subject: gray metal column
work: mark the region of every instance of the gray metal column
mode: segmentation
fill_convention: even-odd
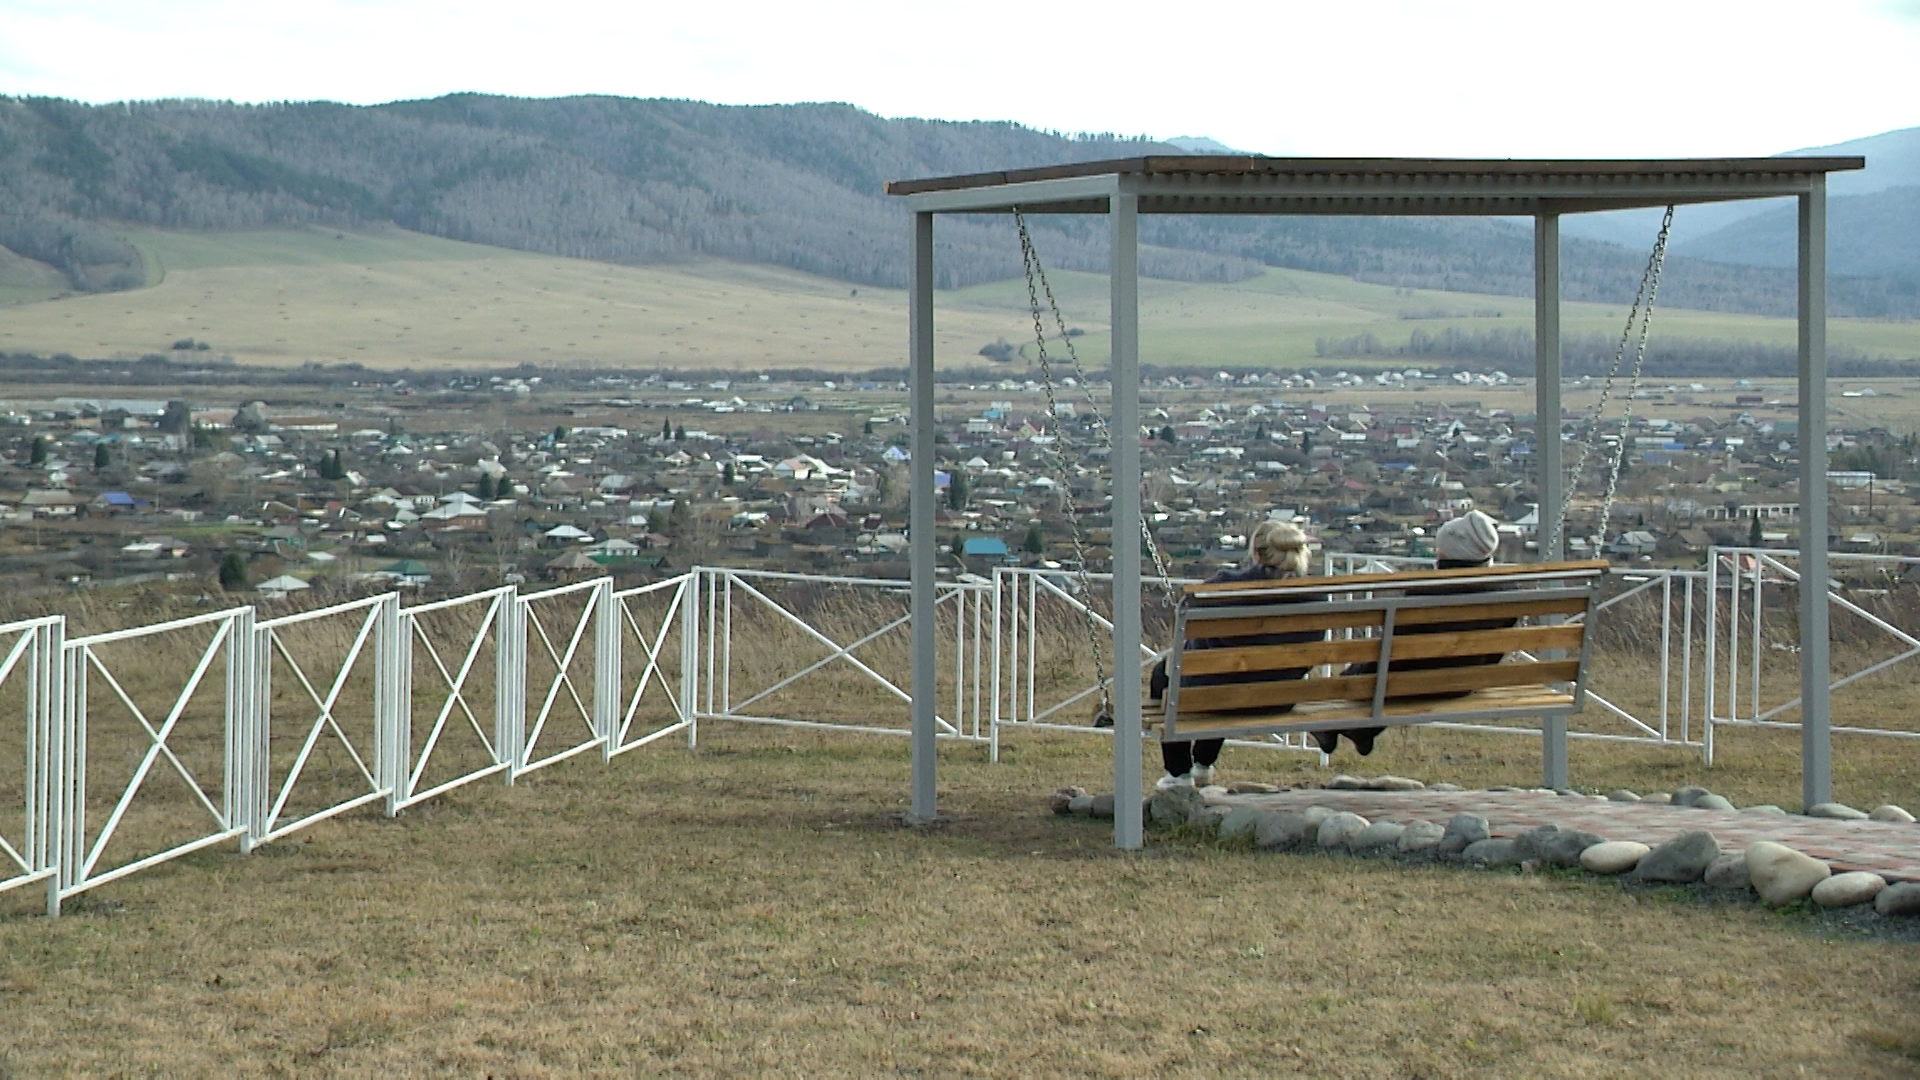
[[[1536,361],[1535,398],[1536,459],[1539,472],[1539,503],[1536,557],[1541,562],[1561,559],[1564,543],[1560,528],[1565,497],[1561,439],[1560,235],[1558,214],[1542,213],[1535,217],[1535,315]],[[1543,746],[1543,786],[1560,790],[1569,786],[1567,718],[1564,714],[1542,718]]]
[[[1140,578],[1141,495],[1139,439],[1138,273],[1138,195],[1123,188],[1111,198],[1111,256],[1110,303],[1113,412],[1112,492],[1113,620],[1115,823],[1115,847],[1131,850],[1143,846],[1140,690],[1141,583]]]
[[[1800,490],[1799,605],[1801,645],[1801,710],[1804,806],[1832,801],[1829,690],[1830,674],[1827,536],[1828,528],[1826,425],[1826,179],[1816,174],[1807,192],[1799,197],[1798,303],[1799,355],[1798,361]]]
[[[933,295],[934,290],[933,213],[915,213],[910,308],[911,417],[910,442],[910,553],[912,622],[911,731],[912,751],[910,820],[924,823],[937,817],[936,669],[935,606],[936,535]]]

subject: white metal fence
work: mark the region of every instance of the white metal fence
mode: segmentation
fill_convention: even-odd
[[[603,760],[677,735],[693,746],[703,719],[898,736],[909,732],[911,597],[904,581],[703,567],[627,590],[604,578],[525,594],[510,586],[409,607],[394,593],[267,619],[246,607],[68,639],[63,616],[0,623],[0,803],[17,808],[0,815],[0,891],[44,885],[49,913],[86,891],[196,850],[234,840],[243,852],[344,812],[377,804],[388,815],[489,776],[504,782],[596,749]],[[1591,673],[1588,708],[1572,736],[1701,750],[1710,763],[1716,729],[1794,727],[1797,621],[1778,614],[1799,584],[1787,552],[1715,548],[1705,570],[1616,570],[1596,606],[1596,631],[1625,636],[1630,658]],[[1078,575],[1007,567],[937,585],[939,737],[986,746],[996,760],[1003,732],[1051,729],[1084,732],[1100,691],[1093,649],[1112,650],[1103,574],[1088,594]],[[1899,628],[1885,588],[1831,588],[1830,601],[1886,646],[1833,683],[1836,690],[1920,655],[1920,637]],[[1152,578],[1145,583],[1147,641],[1165,640],[1176,591]],[[1888,582],[1920,560],[1834,555],[1837,573],[1877,569]],[[1390,572],[1421,560],[1330,555],[1325,572]],[[1840,733],[1920,739],[1920,730],[1834,725]],[[1318,754],[1302,736],[1241,744]],[[1539,736],[1538,727],[1460,724],[1462,730]],[[1148,645],[1127,677],[1140,677],[1162,654]],[[1656,651],[1658,679],[1645,679]]]

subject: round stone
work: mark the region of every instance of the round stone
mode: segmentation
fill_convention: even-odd
[[[1672,796],[1668,793],[1653,793],[1643,797],[1641,801],[1650,804],[1668,804],[1672,802]]]
[[[1241,780],[1227,785],[1227,791],[1231,794],[1266,794],[1277,793],[1288,789],[1276,785],[1262,782]]]
[[[1747,848],[1745,858],[1752,885],[1766,904],[1776,907],[1808,897],[1816,885],[1831,876],[1831,869],[1826,863],[1784,845],[1769,841],[1758,841]]]
[[[1444,827],[1434,822],[1419,820],[1408,824],[1396,843],[1397,850],[1403,853],[1411,853],[1429,850],[1439,845],[1445,833]]]
[[[1707,788],[1700,786],[1686,786],[1674,791],[1671,795],[1671,805],[1690,807],[1694,806],[1700,798],[1712,794]]]
[[[1699,881],[1720,852],[1716,839],[1709,831],[1689,831],[1656,847],[1641,860],[1635,871],[1636,877],[1643,881],[1685,884]]]
[[[1471,865],[1493,867],[1517,864],[1522,861],[1518,855],[1514,839],[1490,838],[1471,843],[1462,853],[1462,859]]]
[[[1368,851],[1394,847],[1407,826],[1392,822],[1381,821],[1372,823],[1348,840],[1347,847],[1353,851]]]
[[[1743,808],[1740,812],[1747,813],[1780,816],[1786,816],[1786,811],[1777,805],[1769,804],[1761,804]]]
[[[1454,816],[1446,826],[1438,849],[1440,854],[1457,854],[1462,852],[1471,844],[1491,837],[1487,818],[1475,814],[1461,813]]]
[[[1540,858],[1547,864],[1564,868],[1572,868],[1580,865],[1580,856],[1589,848],[1605,842],[1604,838],[1595,834],[1579,830],[1562,830],[1546,839],[1540,846]]]
[[[1887,884],[1879,875],[1862,871],[1855,871],[1834,875],[1818,883],[1811,892],[1811,897],[1818,906],[1825,908],[1838,908],[1855,906],[1872,902]]]
[[[1708,888],[1737,891],[1748,889],[1752,886],[1743,854],[1722,854],[1707,868],[1702,880]]]
[[[1878,894],[1875,903],[1876,912],[1881,915],[1891,917],[1913,917],[1920,916],[1920,883],[1904,882],[1891,885]]]
[[[1409,778],[1389,775],[1370,778],[1366,783],[1368,790],[1387,792],[1407,792],[1423,790],[1426,786],[1423,782]]]
[[[1914,823],[1916,819],[1914,815],[1898,805],[1887,804],[1877,807],[1867,815],[1871,820],[1883,822],[1906,823]]]
[[[1624,802],[1641,802],[1641,796],[1628,789],[1615,789],[1607,794],[1606,798],[1611,801]]]
[[[1241,806],[1228,811],[1221,820],[1216,833],[1222,840],[1253,834],[1262,815],[1273,813],[1257,807]]]
[[[1463,790],[1460,785],[1447,782],[1441,782],[1428,785],[1427,790],[1434,792],[1451,793]]]
[[[1363,816],[1349,812],[1338,812],[1321,822],[1316,833],[1316,843],[1323,849],[1346,847],[1352,839],[1368,828],[1370,824]]]
[[[1587,848],[1580,853],[1579,864],[1590,872],[1610,875],[1624,873],[1633,869],[1651,850],[1647,844],[1632,841],[1607,841]]]
[[[1076,798],[1086,796],[1087,792],[1078,786],[1062,787],[1053,792],[1049,799],[1050,808],[1054,814],[1065,815],[1071,813],[1072,801]]]
[[[1079,816],[1091,816],[1094,802],[1094,796],[1083,794],[1070,799],[1068,805],[1069,813]]]
[[[1109,820],[1113,819],[1115,814],[1115,797],[1111,794],[1101,794],[1093,797],[1089,811],[1091,816],[1098,819]]]
[[[1712,793],[1708,793],[1695,800],[1691,805],[1697,809],[1731,811],[1736,809],[1733,803],[1724,796]]]
[[[1864,820],[1869,816],[1865,813],[1842,803],[1829,802],[1815,805],[1806,810],[1806,815],[1811,817],[1836,820]]]
[[[1353,776],[1345,774],[1339,774],[1327,781],[1323,786],[1325,790],[1361,790],[1365,788],[1365,781]]]

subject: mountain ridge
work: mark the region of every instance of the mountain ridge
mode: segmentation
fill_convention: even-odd
[[[145,281],[137,253],[115,234],[128,224],[195,229],[386,223],[437,237],[638,266],[694,254],[767,263],[860,284],[896,286],[905,280],[907,255],[900,206],[881,193],[886,179],[1178,151],[1170,144],[1110,135],[1068,137],[1002,122],[886,119],[845,104],[718,106],[686,100],[591,97],[531,99],[461,94],[374,106],[157,101],[91,106],[49,98],[0,98],[0,246],[54,267],[83,292],[128,288]],[[1526,229],[1496,221],[1447,219],[1273,219],[1157,218],[1144,223],[1142,269],[1149,276],[1191,281],[1242,281],[1270,266],[1343,274],[1375,284],[1523,295],[1531,290],[1531,241]],[[1661,297],[1679,306],[1776,315],[1792,311],[1795,286],[1788,272],[1675,258]],[[940,222],[939,285],[948,288],[1019,273],[1017,249],[1003,220],[953,217]],[[1620,303],[1631,296],[1646,254],[1640,251],[1569,237],[1563,258],[1564,296]],[[1036,239],[1050,267],[1101,269],[1106,263],[1106,230],[1096,221],[1060,218],[1036,222]],[[1882,278],[1834,278],[1834,314],[1920,315],[1920,295]]]

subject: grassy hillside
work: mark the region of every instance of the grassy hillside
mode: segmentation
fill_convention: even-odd
[[[127,235],[145,261],[148,287],[123,293],[49,297],[48,281],[17,262],[20,302],[0,322],[0,351],[133,359],[146,354],[229,357],[245,364],[358,363],[378,368],[551,366],[761,369],[781,367],[862,370],[904,363],[906,300],[902,291],[860,287],[779,268],[707,259],[636,268],[466,244],[393,229],[366,233],[310,228],[239,232],[134,231]],[[1315,339],[1371,333],[1388,343],[1404,342],[1414,330],[1531,328],[1530,301],[1510,297],[1400,290],[1330,275],[1276,269],[1234,285],[1143,281],[1143,360],[1185,366],[1367,366],[1366,360],[1316,358]],[[936,324],[942,365],[982,366],[981,345],[1031,340],[1023,283],[1004,281],[942,293]],[[1659,314],[1656,336],[1751,340],[1786,345],[1795,339],[1791,320],[1669,309]],[[1105,362],[1107,285],[1100,275],[1062,271],[1053,280],[1070,323],[1089,331],[1078,343],[1089,362]],[[1920,324],[1843,319],[1832,322],[1832,343],[1874,356],[1920,358]],[[1617,333],[1624,311],[1601,304],[1569,303],[1566,333]],[[211,346],[206,353],[175,353],[169,346],[188,337]]]
[[[1115,136],[1065,137],[1012,124],[888,119],[842,104],[724,107],[691,101],[588,97],[525,99],[461,94],[367,107],[320,102],[249,105],[202,101],[125,102],[105,105],[0,96],[0,246],[53,266],[79,291],[117,291],[139,284],[142,258],[117,235],[125,226],[203,230],[387,227],[529,252],[638,266],[697,256],[773,265],[863,286],[904,288],[908,277],[900,201],[882,194],[886,180],[1171,152],[1168,145]],[[1528,229],[1513,222],[1466,218],[1230,217],[1172,215],[1143,221],[1142,273],[1175,282],[1241,282],[1272,266],[1328,273],[1394,286],[1523,295],[1531,290],[1532,245]],[[1677,257],[1669,261],[1664,287],[1675,303],[1709,310],[1785,316],[1794,309],[1794,278],[1777,267],[1743,267]],[[1653,231],[1626,230],[1627,248],[1569,236],[1563,256],[1563,296],[1623,304],[1632,296]],[[941,221],[940,285],[958,287],[1012,276],[1020,265],[1005,222],[955,215]],[[1920,316],[1920,293],[1884,278],[1848,278],[1837,260],[1829,297],[1833,312],[1871,317]],[[1054,266],[1097,272],[1106,268],[1106,231],[1083,219],[1044,215],[1032,225]],[[1849,224],[1835,219],[1836,249],[1849,250]],[[1869,249],[1884,239],[1871,229],[1859,241]]]

